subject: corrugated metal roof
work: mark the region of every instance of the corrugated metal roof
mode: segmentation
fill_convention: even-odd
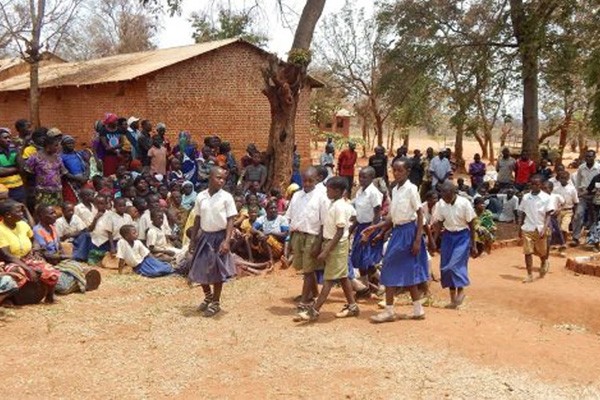
[[[112,82],[127,81],[150,73],[197,56],[242,40],[235,38],[192,45],[112,56],[93,60],[50,65],[40,68],[39,73],[40,88],[62,86],[78,86]],[[0,82],[0,91],[12,91],[25,90],[29,88],[29,74],[22,74]]]

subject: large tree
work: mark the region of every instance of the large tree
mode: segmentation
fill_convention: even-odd
[[[211,12],[195,12],[191,14],[190,21],[194,30],[192,36],[196,43],[208,42],[211,41],[238,37],[259,46],[264,46],[268,40],[265,34],[259,32],[256,28],[257,23],[255,14],[257,11],[257,7],[251,7],[244,10],[234,10],[230,8],[219,8],[216,20]]]
[[[40,126],[39,105],[39,67],[44,51],[54,52],[65,38],[69,35],[71,27],[83,0],[3,0],[0,4],[0,29],[8,32],[11,40],[10,45],[30,66],[30,90],[29,97],[30,119],[34,126]]]

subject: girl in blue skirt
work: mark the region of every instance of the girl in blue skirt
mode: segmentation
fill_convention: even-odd
[[[380,215],[383,198],[383,195],[372,183],[375,177],[375,170],[371,167],[365,167],[359,171],[359,181],[360,187],[357,192],[353,201],[353,204],[356,211],[356,223],[352,229],[354,232],[354,238],[351,249],[350,261],[352,266],[359,269],[360,274],[364,284],[368,285],[368,278],[372,273],[376,272],[375,265],[381,261],[383,254],[383,240],[375,242],[371,240],[376,236],[378,232],[373,232],[370,236],[369,241],[363,242],[361,238],[362,233],[367,227],[380,222]]]
[[[432,219],[436,225],[436,239],[433,243],[437,243],[437,237],[441,231],[441,244],[440,248],[441,264],[441,282],[442,288],[449,288],[451,303],[446,307],[455,309],[462,304],[465,298],[464,287],[469,286],[468,267],[469,255],[476,257],[477,253],[474,224],[476,214],[469,200],[457,194],[456,186],[450,182],[445,182],[441,187],[441,198],[434,211]]]
[[[233,196],[222,189],[226,181],[226,171],[219,167],[212,167],[209,177],[208,188],[197,195],[193,210],[196,215],[191,235],[190,248],[189,252],[193,255],[189,275],[190,281],[198,283],[202,286],[205,298],[198,308],[205,317],[212,317],[220,311],[220,299],[223,283],[235,275],[235,264],[229,249],[233,231],[234,218],[238,215]]]
[[[362,236],[363,242],[368,242],[372,233],[379,228],[383,232],[392,228],[392,231],[383,260],[383,268],[381,274],[381,282],[386,288],[386,305],[384,311],[377,315],[372,317],[371,321],[377,323],[394,321],[397,317],[393,307],[396,288],[404,287],[409,290],[413,304],[413,311],[412,315],[401,316],[402,319],[424,319],[425,315],[420,299],[421,294],[417,286],[429,280],[428,262],[423,233],[423,215],[419,193],[417,187],[408,180],[410,166],[405,160],[399,159],[393,163],[393,172],[396,184],[391,193],[390,211],[386,219],[363,230]]]
[[[137,239],[137,229],[134,225],[126,224],[121,227],[119,231],[121,238],[117,243],[117,249],[116,256],[119,260],[119,273],[122,273],[125,266],[131,267],[134,272],[142,276],[153,278],[168,275],[174,272],[170,265],[151,256],[149,251],[140,240]]]

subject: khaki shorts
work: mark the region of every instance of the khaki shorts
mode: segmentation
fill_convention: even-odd
[[[566,210],[561,210],[558,217],[560,227],[562,232],[569,232],[569,226],[571,222],[573,217],[573,213],[572,209],[564,209]]]
[[[293,254],[293,260],[292,264],[295,269],[304,273],[309,273],[320,269],[317,261],[311,254],[312,247],[317,239],[316,235],[300,232],[292,232],[290,243]]]
[[[324,279],[328,281],[341,279],[348,277],[348,263],[349,241],[345,240],[337,243],[337,244],[330,252],[325,262]],[[328,242],[328,240],[324,240],[324,244]]]
[[[527,231],[522,231],[523,243],[523,251],[525,255],[529,255],[534,254],[540,257],[546,257],[548,253],[548,235],[546,235],[541,239],[538,230],[529,232]]]

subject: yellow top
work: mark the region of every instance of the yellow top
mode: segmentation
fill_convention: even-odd
[[[0,248],[4,248],[8,247],[10,252],[13,256],[21,258],[29,254],[32,248],[32,243],[31,239],[33,236],[32,228],[24,221],[19,221],[16,225],[15,229],[11,229],[4,224],[4,222],[0,222]]]
[[[26,160],[38,151],[36,147],[33,145],[29,145],[23,150],[22,159]]]

